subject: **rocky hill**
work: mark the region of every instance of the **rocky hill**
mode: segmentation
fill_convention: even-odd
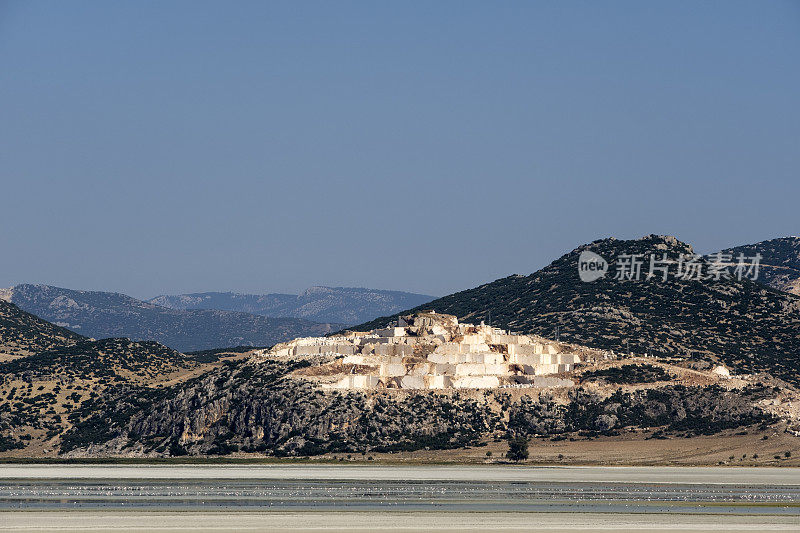
[[[636,240],[604,239],[582,246],[563,256],[541,270],[528,276],[515,275],[432,301],[408,312],[426,309],[455,315],[462,321],[474,322],[484,320],[502,328],[564,340],[578,344],[624,352],[720,360],[741,372],[769,372],[788,381],[799,383],[797,370],[800,365],[800,298],[744,279],[680,279],[675,275],[678,264],[671,264],[667,281],[659,275],[645,280],[650,263],[645,263],[640,281],[614,278],[622,264],[617,258],[633,254],[676,257],[692,253],[692,247],[673,238],[652,235]],[[578,270],[579,255],[586,250],[598,254],[609,262],[608,275],[591,282],[581,282]],[[353,330],[368,330],[383,326],[395,319],[396,315],[357,326]],[[707,261],[700,259],[707,269]]]
[[[748,462],[776,465],[800,451],[795,435],[800,434],[800,393],[795,386],[799,351],[800,298],[749,281],[724,278],[682,279],[677,276],[615,280],[635,254],[677,256],[691,253],[691,247],[670,237],[650,236],[635,241],[602,240],[578,248],[535,274],[505,278],[425,305],[475,323],[483,320],[513,330],[558,337],[576,350],[590,344],[605,350],[584,350],[579,364],[560,367],[552,384],[523,383],[485,388],[340,389],[323,387],[324,375],[345,360],[329,350],[288,350],[265,357],[260,351],[205,352],[191,358],[157,343],[114,338],[95,341],[75,336],[54,347],[51,343],[70,333],[17,310],[26,319],[7,322],[3,339],[29,338],[32,352],[0,361],[0,455],[22,457],[138,457],[254,455],[269,456],[341,455],[477,448],[500,450],[499,441],[528,439],[545,448],[555,442],[577,442],[596,439],[678,439],[711,436],[721,439],[714,446],[725,449],[725,439],[749,435]],[[593,281],[581,281],[577,260],[588,251],[608,260],[608,272]],[[431,316],[417,313],[405,335],[418,334],[416,316],[442,344],[446,339]],[[503,356],[512,349],[489,339],[475,348]],[[733,374],[707,364],[718,359],[730,364]],[[87,301],[71,298],[65,307],[86,309]],[[466,327],[458,335],[471,335],[486,328]],[[628,350],[651,357],[618,356]],[[369,371],[354,360],[353,371]],[[378,343],[370,349],[381,351],[390,345]],[[386,339],[398,335],[399,322]],[[698,256],[707,273],[712,266]],[[785,382],[764,372],[779,374]]]
[[[800,237],[785,237],[762,241],[758,243],[731,248],[723,250],[719,253],[730,255],[733,261],[741,254],[752,256],[759,253],[763,258],[761,262],[761,270],[758,281],[776,289],[800,296]]]
[[[271,455],[311,455],[329,451],[354,452],[372,449],[432,446],[436,448],[451,448],[466,445],[492,426],[491,413],[473,400],[458,397],[450,399],[422,394],[410,398],[386,397],[375,400],[358,393],[326,393],[305,382],[289,378],[287,374],[305,363],[268,361],[263,363],[241,362],[227,364],[202,379],[185,383],[161,397],[147,400],[148,408],[143,410],[140,390],[130,390],[116,397],[99,398],[84,407],[80,421],[65,436],[62,453],[72,453],[92,447],[95,453],[143,455],[224,455],[239,451],[259,452]],[[128,413],[127,417],[115,418],[117,412]]]
[[[17,356],[26,355],[63,346],[67,346],[82,341],[84,337],[65,328],[54,325],[34,315],[24,311],[12,303],[0,299],[0,359],[4,356]]]
[[[242,312],[273,317],[296,317],[314,321],[350,324],[358,323],[420,305],[435,298],[431,296],[405,292],[355,288],[331,287],[311,287],[299,295],[289,294],[265,294],[261,295],[232,293],[212,292],[176,295],[161,295],[147,302],[174,309],[211,309]]]
[[[309,336],[325,334],[339,328],[340,324],[319,323],[299,318],[273,318],[248,313],[207,309],[189,310],[170,309],[138,300],[122,294],[105,292],[72,290],[43,285],[18,285],[6,291],[6,298],[23,309],[56,324],[94,338],[125,337],[135,340],[153,340],[181,351],[201,350],[231,346],[268,346],[278,342],[301,336]]]
[[[323,391],[295,375],[311,362],[299,360],[233,361],[198,379],[187,381],[166,390],[122,389],[86,402],[74,414],[72,427],[64,433],[59,452],[68,456],[146,456],[225,455],[241,452],[276,456],[342,453],[403,452],[425,449],[445,449],[479,446],[514,435],[562,440],[611,436],[645,430],[656,438],[687,437],[737,431],[783,431],[787,424],[765,407],[795,397],[759,380],[739,384],[734,388],[715,383],[687,386],[666,382],[644,384],[637,381],[639,373],[625,370],[638,364],[623,365],[615,375],[627,378],[603,389],[594,384],[574,388],[515,395],[502,389],[473,394],[467,392],[433,393],[419,391],[406,393],[346,391]],[[686,372],[678,367],[660,373]]]
[[[197,364],[185,355],[152,341],[136,342],[121,337],[98,340],[82,340],[72,345],[60,347],[12,360],[0,366],[0,375],[5,376],[11,375],[28,379],[50,378],[55,379],[86,379],[107,378],[113,381],[156,379],[180,369],[193,368]]]
[[[480,390],[324,390],[309,375],[323,370],[327,354],[264,357],[232,352],[225,358],[213,357],[206,364],[153,342],[136,342],[126,339],[80,340],[76,343],[0,362],[0,455],[20,457],[149,457],[247,454],[279,456],[400,452],[489,446],[512,436],[553,440],[590,440],[597,437],[670,438],[703,435],[789,435],[798,429],[797,390],[765,375],[731,376],[649,359],[595,360],[567,370],[553,387],[518,389],[499,388]]]
[[[81,406],[102,397],[113,397],[133,388],[141,398],[155,398],[165,384],[179,382],[200,374],[216,365],[204,364],[155,342],[134,342],[127,339],[112,339],[94,340],[82,339],[74,343],[6,361],[0,361],[0,452],[31,447],[31,454],[41,453],[61,442],[61,435],[79,421]]]

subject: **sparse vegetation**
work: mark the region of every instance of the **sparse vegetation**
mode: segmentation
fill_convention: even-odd
[[[374,454],[476,447],[509,439],[506,458],[518,462],[529,457],[528,440],[544,436],[547,446],[562,446],[555,442],[604,438],[645,428],[644,437],[657,440],[737,431],[737,435],[766,430],[777,420],[762,406],[784,391],[770,378],[760,385],[732,388],[703,384],[688,386],[674,384],[672,371],[684,377],[691,372],[659,363],[603,363],[601,367],[578,369],[579,387],[555,393],[520,395],[501,390],[460,393],[320,390],[316,385],[290,373],[313,364],[308,361],[221,359],[219,355],[243,352],[243,348],[200,352],[189,357],[156,343],[113,339],[91,341],[9,308],[17,319],[31,322],[29,334],[51,336],[27,347],[35,351],[0,363],[0,452],[19,450],[38,442],[66,454],[83,454],[91,445],[92,455],[123,454],[163,457],[227,456],[238,452],[299,458],[337,453],[340,460],[374,460]],[[646,290],[627,285],[623,296],[611,280],[576,287],[564,270],[572,259],[566,256],[530,278],[514,277],[467,292],[475,296],[493,295],[493,320],[504,326],[547,334],[538,318],[532,318],[509,303],[524,297],[531,300],[530,310],[542,309],[545,293],[569,319],[562,323],[562,334],[575,341],[578,334],[594,341],[603,329],[607,348],[634,336],[643,343],[655,340],[677,353],[691,342],[728,360],[750,352],[754,345],[736,341],[734,332],[754,333],[761,351],[750,369],[763,368],[776,349],[795,347],[787,321],[771,340],[765,340],[772,326],[767,312],[794,314],[793,302],[753,284],[653,284]],[[463,294],[444,299],[459,309],[445,309],[475,322],[484,308]],[[779,436],[764,455],[783,461],[793,457]],[[706,306],[735,309],[733,317],[712,325]],[[708,369],[712,363],[697,351],[692,362],[679,362],[682,366]],[[746,330],[738,315],[756,317]],[[659,241],[653,238],[635,244],[643,249]],[[705,340],[693,339],[696,332],[712,336]]]
[[[615,384],[625,384],[648,383],[671,380],[674,376],[665,371],[662,367],[649,364],[629,364],[618,367],[612,367],[600,370],[594,370],[586,372],[581,376],[581,381],[591,381],[602,380],[608,383]]]
[[[529,276],[513,275],[438,299],[419,307],[353,327],[362,331],[383,327],[398,316],[425,309],[456,315],[460,321],[476,323],[491,318],[493,324],[506,329],[537,334],[552,338],[558,324],[561,340],[617,352],[686,358],[701,361],[710,354],[716,355],[729,367],[743,373],[767,372],[792,383],[800,383],[796,369],[800,363],[800,298],[745,280],[732,279],[689,281],[672,276],[666,281],[621,281],[614,279],[615,259],[623,254],[668,254],[672,256],[693,252],[690,246],[673,238],[652,235],[638,240],[604,239],[576,249]],[[576,271],[577,257],[583,249],[589,249],[610,260],[611,275],[591,283],[581,283]]]
[[[528,441],[524,436],[519,435],[511,438],[508,443],[509,448],[507,454],[507,458],[517,462],[526,460],[529,456]]]
[[[517,403],[511,405],[509,415],[509,429],[525,435],[540,435],[547,436],[573,432],[583,432],[584,436],[590,437],[602,434],[613,435],[625,427],[663,428],[653,436],[657,438],[665,432],[693,435],[709,435],[728,429],[774,422],[775,418],[753,407],[753,401],[759,399],[764,392],[763,388],[753,387],[735,392],[729,391],[717,386],[705,387],[687,387],[679,385],[671,385],[663,388],[639,390],[626,393],[618,391],[606,398],[581,388],[571,391],[569,405],[561,405],[548,396],[543,394],[537,401],[524,397]]]

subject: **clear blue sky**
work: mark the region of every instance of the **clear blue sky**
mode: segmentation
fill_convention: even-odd
[[[331,2],[1,1],[0,6],[0,287],[25,282],[124,292],[141,298],[163,293],[217,290],[294,292],[316,284],[390,288],[442,295],[513,273],[529,274],[582,243],[606,236],[632,238],[651,233],[674,234],[704,251],[800,232],[800,1],[706,2]]]

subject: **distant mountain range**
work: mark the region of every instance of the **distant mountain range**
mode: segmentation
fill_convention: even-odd
[[[57,325],[93,338],[126,337],[135,340],[153,340],[183,352],[235,346],[267,346],[296,337],[324,335],[347,325],[422,304],[434,297],[396,291],[386,291],[358,288],[340,288],[312,287],[300,295],[280,294],[255,295],[215,292],[158,297],[146,302],[119,293],[74,290],[44,285],[23,284],[0,290],[0,299],[14,303],[22,309]]]
[[[454,315],[466,322],[486,321],[501,327],[600,348],[677,357],[715,358],[742,372],[767,372],[791,382],[800,383],[800,297],[747,280],[727,279],[683,280],[671,275],[667,280],[614,280],[618,258],[624,254],[661,255],[666,253],[672,258],[693,252],[692,247],[672,237],[651,235],[637,240],[605,239],[581,246],[529,276],[514,275],[444,297],[392,316],[374,320],[350,329],[364,331],[387,325],[399,315],[421,310],[433,310]],[[750,254],[758,252],[764,256],[763,264],[774,265],[771,271],[790,272],[798,259],[791,254],[795,247],[783,239],[739,248]],[[593,251],[609,261],[609,275],[592,282],[581,282],[578,271],[578,258],[582,251]],[[770,274],[764,281],[775,282],[776,277]]]
[[[300,318],[277,318],[238,312],[208,309],[196,310],[176,310],[141,301],[119,293],[73,290],[43,285],[18,285],[3,292],[4,297],[24,310],[55,324],[93,338],[126,337],[135,340],[153,340],[182,352],[241,345],[266,346],[300,336],[324,335],[343,326],[343,324],[320,323]]]
[[[429,309],[455,314],[464,321],[491,320],[502,326],[552,337],[557,332],[570,341],[600,347],[666,353],[692,352],[727,353],[731,360],[771,357],[799,342],[791,337],[797,325],[783,319],[795,312],[797,299],[783,293],[800,294],[800,237],[784,237],[723,250],[722,254],[762,255],[759,282],[783,292],[776,294],[745,283],[678,282],[624,285],[621,293],[608,277],[595,283],[579,283],[576,272],[576,254],[585,249],[616,256],[627,251],[688,253],[692,247],[673,238],[651,236],[634,241],[602,240],[579,248],[531,276],[512,276],[442,298],[404,292],[354,288],[313,287],[300,294],[246,294],[215,292],[159,296],[146,302],[117,293],[69,290],[45,285],[22,285],[0,290],[0,297],[50,322],[93,338],[126,337],[136,340],[154,340],[183,352],[242,345],[265,346],[299,336],[322,335],[351,324],[370,329],[410,310]],[[42,348],[25,339],[17,340],[15,349]]]
[[[433,296],[397,291],[378,290],[361,288],[325,287],[317,286],[308,289],[300,295],[288,294],[243,294],[227,292],[211,292],[175,295],[161,295],[147,302],[172,309],[188,310],[195,309],[211,309],[242,312],[273,317],[291,317],[323,322],[354,324],[423,304],[434,299]]]

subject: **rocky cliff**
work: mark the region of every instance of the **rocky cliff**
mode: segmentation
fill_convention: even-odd
[[[448,394],[334,391],[325,391],[291,375],[305,363],[239,361],[227,364],[202,378],[162,391],[127,389],[85,403],[74,417],[75,426],[64,434],[61,452],[71,456],[112,455],[142,456],[219,455],[241,452],[282,456],[456,448],[514,435],[541,436],[556,438],[618,435],[638,427],[661,435],[688,436],[717,433],[738,428],[765,429],[784,422],[761,403],[785,395],[760,378],[734,386],[717,384],[686,386],[666,382],[643,387],[635,382],[606,389],[591,385],[515,396],[508,391],[498,390],[475,396],[454,392]]]

